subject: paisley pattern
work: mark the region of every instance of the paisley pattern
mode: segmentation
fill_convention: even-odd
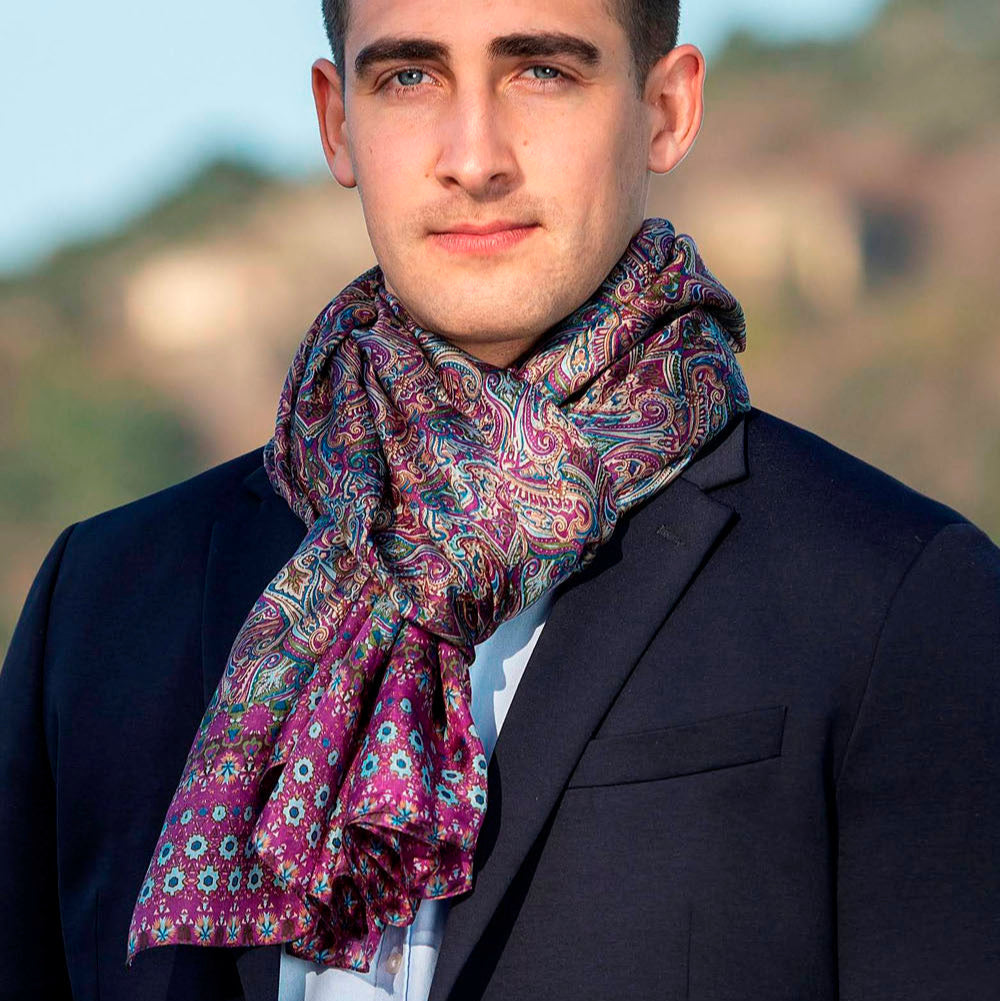
[[[524,364],[501,369],[477,360],[414,322],[374,267],[347,286],[318,316],[296,352],[264,459],[272,485],[308,527],[301,546],[259,597],[234,642],[227,665],[197,731],[135,905],[127,945],[128,964],[140,950],[170,943],[218,946],[287,943],[289,953],[330,966],[367,971],[385,926],[410,924],[421,899],[451,897],[470,889],[474,848],[487,805],[487,761],[471,716],[469,670],[476,643],[590,561],[625,512],[662,490],[734,415],[750,407],[736,353],[745,347],[742,307],[705,267],[692,240],[662,219],[647,219],[594,296],[550,330]]]

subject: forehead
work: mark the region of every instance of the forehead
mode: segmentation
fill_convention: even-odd
[[[354,53],[377,38],[390,37],[419,37],[442,42],[453,55],[471,53],[488,54],[490,41],[499,36],[546,32],[561,33],[590,39],[610,56],[617,57],[625,41],[623,30],[611,10],[616,0],[349,0],[349,13],[345,47]]]

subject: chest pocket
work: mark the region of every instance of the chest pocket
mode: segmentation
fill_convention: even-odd
[[[778,705],[700,720],[686,724],[627,734],[594,738],[590,740],[567,784],[568,788],[639,782],[685,775],[755,762],[780,755],[787,706]]]

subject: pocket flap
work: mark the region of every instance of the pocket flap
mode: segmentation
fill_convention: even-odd
[[[696,721],[692,723],[628,734],[590,739],[566,787],[593,786],[645,781],[683,775],[757,761],[780,755],[787,706],[778,705]]]

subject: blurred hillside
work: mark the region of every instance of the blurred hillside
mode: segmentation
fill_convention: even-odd
[[[742,358],[754,403],[817,432],[963,512],[1000,539],[1000,339],[994,319],[1000,239],[1000,7],[975,1],[894,0],[862,36],[848,42],[774,47],[741,35],[709,67],[706,122],[694,150],[673,174],[654,179],[647,214],[665,216],[696,239],[709,266],[743,302],[749,319],[748,350]],[[0,570],[0,649],[5,644],[32,577],[53,538],[66,524],[159,488],[267,440],[286,367],[307,325],[341,287],[374,262],[356,193],[342,190],[328,177],[295,184],[266,176],[245,164],[218,162],[111,238],[66,247],[33,274],[0,282],[0,538],[7,556]]]

